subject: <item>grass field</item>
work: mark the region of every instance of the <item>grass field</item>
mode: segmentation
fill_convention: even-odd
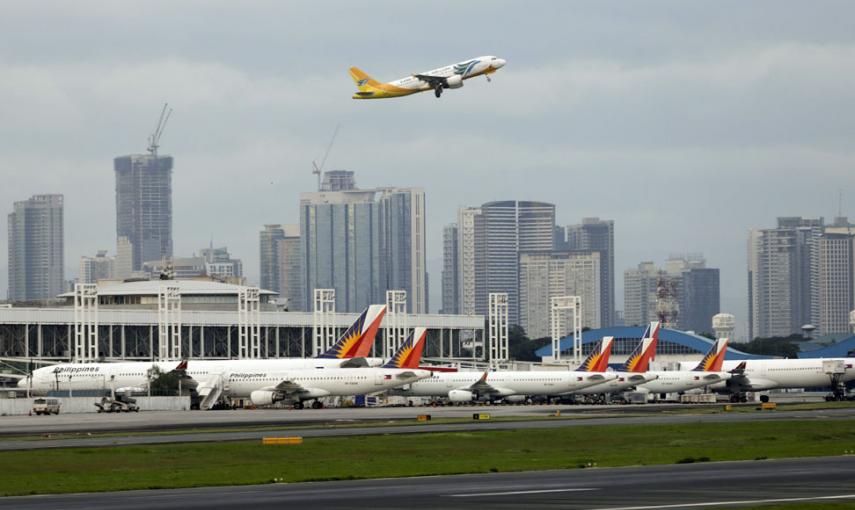
[[[264,446],[257,442],[230,442],[96,448],[51,449],[0,453],[0,465],[9,467],[0,478],[0,494],[5,495],[269,483],[277,480],[286,482],[568,468],[600,467],[833,455],[855,450],[855,420],[837,420],[819,424],[815,421],[787,421],[722,424],[652,425],[618,425],[540,430],[522,430],[328,438],[312,438],[297,446]]]

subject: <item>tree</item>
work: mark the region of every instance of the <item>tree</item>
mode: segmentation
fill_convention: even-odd
[[[510,358],[519,361],[541,361],[536,355],[534,351],[548,344],[551,340],[548,338],[535,339],[533,340],[528,338],[523,328],[517,325],[509,326],[509,354]]]
[[[155,395],[177,395],[179,387],[180,375],[174,371],[165,372],[155,365],[147,372],[151,393]]]
[[[747,353],[782,357],[787,358],[796,358],[800,348],[796,343],[804,340],[801,335],[796,334],[786,337],[771,337],[763,338],[759,337],[747,343],[737,345],[737,349]]]

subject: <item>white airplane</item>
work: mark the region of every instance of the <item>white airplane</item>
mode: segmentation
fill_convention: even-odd
[[[723,369],[733,373],[729,381],[712,386],[713,390],[723,390],[733,394],[739,398],[743,397],[745,392],[790,388],[833,388],[839,384],[855,380],[855,358],[811,358],[809,359],[763,359],[739,361],[725,361]]]
[[[583,363],[578,371],[518,371],[476,372],[472,371],[456,372],[434,372],[430,378],[411,384],[407,387],[391,392],[396,395],[413,396],[447,397],[451,402],[469,402],[481,400],[497,400],[502,399],[509,402],[522,402],[529,396],[553,396],[563,394],[610,380],[617,376],[597,370],[588,371],[586,367],[600,368],[603,352],[595,349]]]
[[[656,375],[645,371],[653,354],[653,348],[655,348],[655,340],[647,335],[651,334],[658,338],[658,327],[651,333],[650,327],[642,334],[642,338],[638,345],[630,355],[624,365],[622,370],[607,372],[616,376],[612,380],[572,392],[575,395],[592,395],[618,393],[656,379]],[[605,337],[601,342],[611,344],[615,337]],[[603,363],[608,366],[608,355]]]
[[[72,391],[89,390],[110,390],[119,395],[126,395],[146,393],[150,382],[150,375],[155,366],[163,373],[175,371],[186,378],[187,360],[179,362],[128,362],[106,363],[62,363],[36,369],[27,377],[20,379],[16,386],[21,389],[28,389],[31,394],[44,395],[51,391]],[[187,383],[192,387],[192,382]]]
[[[195,360],[191,363],[183,362],[135,362],[61,363],[36,369],[29,376],[19,379],[17,386],[36,394],[44,394],[49,391],[84,390],[114,390],[118,396],[147,393],[150,378],[149,372],[155,365],[165,372],[179,370],[186,379],[187,387],[196,387],[203,402],[208,407],[218,399],[222,390],[222,373],[229,371],[245,371],[374,366],[382,364],[382,360],[366,357],[369,353],[385,311],[385,305],[370,305],[329,350],[316,358],[288,358],[225,360]]]
[[[228,394],[233,398],[249,397],[253,404],[259,406],[270,405],[280,401],[292,404],[295,409],[303,409],[303,401],[314,400],[312,407],[316,409],[321,408],[323,404],[317,399],[332,396],[348,396],[378,393],[429,377],[432,372],[418,368],[426,334],[425,328],[418,328],[402,345],[389,362],[378,368],[333,368],[298,370],[291,370],[283,372],[235,372],[227,375]]]
[[[386,83],[376,81],[363,71],[356,67],[351,67],[349,71],[359,90],[353,95],[353,99],[375,99],[401,97],[429,90],[434,90],[435,96],[439,99],[444,89],[453,89],[462,87],[464,80],[478,76],[483,75],[490,81],[490,74],[494,73],[505,65],[507,61],[494,56],[482,56],[422,73],[417,73],[401,79]]]
[[[721,370],[726,354],[728,339],[718,339],[697,366],[690,370],[658,371],[649,371],[645,373],[657,375],[656,379],[638,386],[636,390],[661,395],[672,393],[681,393],[691,389],[710,386],[726,381],[732,377],[730,372]],[[655,341],[654,343],[654,357],[655,355]]]

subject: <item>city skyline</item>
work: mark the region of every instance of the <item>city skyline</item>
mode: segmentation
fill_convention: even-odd
[[[644,260],[661,260],[674,251],[700,251],[721,271],[722,309],[736,316],[742,336],[747,328],[745,239],[748,229],[772,224],[777,216],[836,217],[839,191],[844,190],[843,215],[855,216],[850,206],[855,179],[851,120],[836,113],[853,105],[855,37],[845,22],[855,8],[845,4],[825,12],[795,3],[743,5],[736,21],[722,5],[681,9],[679,2],[624,6],[620,16],[606,6],[577,4],[556,7],[557,14],[518,16],[523,7],[468,5],[457,10],[462,17],[476,12],[487,21],[453,41],[424,44],[443,14],[422,11],[409,39],[393,49],[382,42],[398,33],[344,4],[268,12],[272,6],[249,5],[238,12],[218,7],[202,12],[175,5],[177,17],[165,20],[164,39],[152,41],[146,26],[156,22],[152,10],[103,8],[87,21],[67,16],[69,7],[57,6],[48,12],[26,5],[10,7],[1,22],[4,44],[17,52],[0,58],[8,101],[1,110],[12,121],[0,144],[0,173],[9,180],[0,195],[8,213],[14,201],[35,194],[65,194],[65,274],[75,275],[79,257],[116,244],[111,160],[115,154],[143,152],[163,100],[169,100],[176,110],[160,144],[177,161],[173,175],[174,254],[188,254],[213,237],[245,262],[249,281],[259,282],[258,230],[265,224],[298,222],[298,192],[315,189],[310,162],[322,155],[334,124],[343,125],[327,167],[356,170],[364,184],[425,187],[430,308],[441,307],[442,226],[455,221],[458,207],[497,200],[537,200],[556,204],[559,226],[591,215],[616,221],[615,275]],[[468,81],[463,94],[445,93],[440,103],[426,94],[405,103],[353,104],[346,68],[357,63],[380,78],[452,60],[469,47],[507,56],[508,64],[492,83]],[[208,38],[177,23],[183,15],[196,17],[202,26],[217,26],[233,37]],[[299,47],[322,38],[330,58],[313,61],[300,54]],[[13,29],[39,20],[49,38]],[[503,19],[527,19],[503,34],[490,31],[489,25],[507,26]],[[115,48],[99,44],[92,33],[104,33],[118,41]],[[409,127],[396,123],[401,111],[420,119]],[[133,43],[139,53],[130,63],[121,48]],[[8,261],[0,258],[1,287],[5,291]],[[44,43],[57,46],[53,58],[41,57]],[[815,18],[821,30],[804,28],[804,17]],[[365,133],[373,133],[374,149],[364,150]],[[374,35],[352,48],[367,28]],[[299,27],[311,24],[321,33],[308,34]],[[617,278],[615,295],[623,295],[621,278]],[[240,23],[217,24],[217,19],[239,19]],[[520,89],[537,91],[521,98]]]

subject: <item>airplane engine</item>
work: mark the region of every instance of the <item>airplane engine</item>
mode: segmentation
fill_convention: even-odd
[[[448,394],[449,400],[453,402],[470,402],[474,400],[474,396],[473,392],[465,390],[451,390]]]
[[[265,390],[257,390],[250,393],[250,398],[254,405],[259,406],[272,405],[275,401],[275,396],[274,392]]]
[[[520,403],[525,402],[527,396],[523,395],[511,395],[503,398],[503,400],[509,403]]]
[[[459,75],[455,75],[450,77],[445,80],[446,84],[446,88],[454,89],[457,88],[461,88],[463,85],[463,78]]]

